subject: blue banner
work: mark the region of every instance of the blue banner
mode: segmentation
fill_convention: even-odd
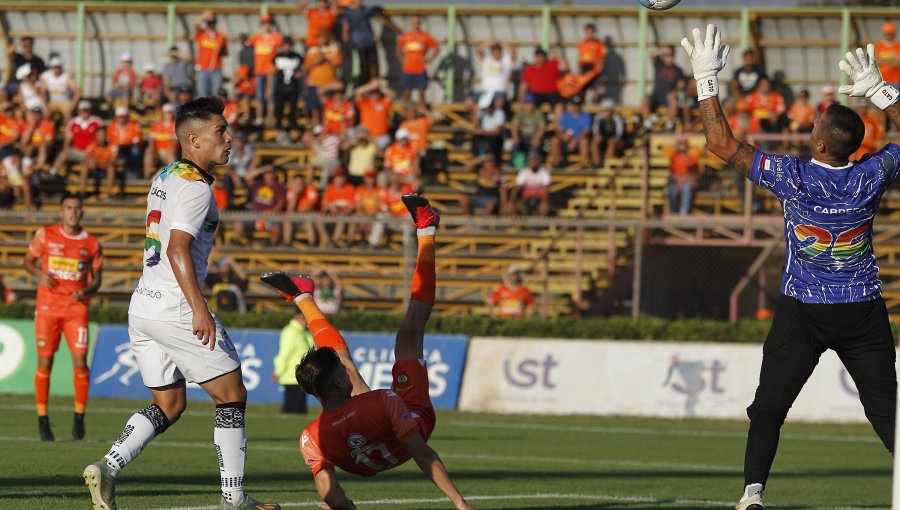
[[[149,394],[142,381],[137,363],[131,351],[126,326],[114,325],[100,325],[91,371],[91,396],[147,399]],[[243,378],[248,391],[248,402],[280,403],[282,399],[281,387],[271,379],[274,359],[278,350],[280,331],[237,329],[227,331],[241,358]],[[425,354],[428,365],[431,399],[436,408],[455,409],[459,393],[467,345],[467,337],[460,335],[425,335]],[[395,336],[381,333],[343,332],[360,372],[372,389],[389,388],[391,383],[391,370],[394,362],[393,349]],[[207,395],[196,384],[188,384],[188,399],[209,399]],[[311,405],[316,400],[309,396]]]

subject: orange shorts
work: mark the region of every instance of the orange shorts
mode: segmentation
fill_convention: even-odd
[[[395,363],[392,371],[393,377],[392,390],[398,394],[410,411],[417,413],[421,417],[417,420],[420,435],[426,440],[431,436],[436,424],[436,417],[434,408],[430,399],[427,366],[422,364],[419,360],[400,360]]]
[[[88,350],[88,319],[86,314],[66,315],[58,315],[37,312],[35,316],[35,335],[37,346],[37,355],[42,356],[52,356],[58,350],[62,334],[64,334],[71,354],[86,354]]]

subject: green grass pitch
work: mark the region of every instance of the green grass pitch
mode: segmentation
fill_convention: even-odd
[[[745,422],[577,416],[557,417],[493,415],[439,411],[437,428],[429,443],[440,453],[458,486],[478,509],[607,509],[732,508],[743,487],[741,470],[746,427]],[[89,510],[89,497],[80,475],[85,465],[102,457],[132,412],[147,404],[142,401],[93,399],[88,408],[86,441],[72,442],[70,400],[56,397],[51,402],[51,422],[58,440],[54,443],[39,442],[31,396],[0,396],[0,509]],[[868,425],[787,424],[766,494],[767,507],[788,509],[889,508],[891,485],[891,460]],[[148,446],[141,456],[124,470],[118,482],[118,504],[122,510],[214,508],[218,501],[219,479],[212,439],[213,415],[212,404],[191,402],[180,422]],[[315,508],[318,499],[310,474],[298,454],[297,435],[312,416],[282,416],[275,405],[250,405],[248,409],[248,463],[245,483],[249,493],[261,500],[279,502],[286,508]],[[361,509],[446,509],[452,507],[411,461],[397,469],[367,480],[339,473],[346,491]]]

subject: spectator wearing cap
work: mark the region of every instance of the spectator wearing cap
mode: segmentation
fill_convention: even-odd
[[[425,104],[425,94],[428,84],[427,65],[432,62],[439,52],[439,46],[433,37],[427,32],[422,30],[420,17],[415,15],[410,18],[410,31],[403,33],[398,40],[396,49],[397,57],[402,63],[402,70],[400,82],[400,87],[402,91],[404,104],[408,105],[412,96],[413,91],[418,91],[419,103]]]
[[[163,82],[162,77],[156,72],[156,66],[152,63],[147,63],[143,65],[142,73],[138,85],[138,101],[142,104],[148,105],[157,108],[162,104],[163,98]]]
[[[25,36],[20,39],[18,43],[14,42],[7,46],[7,58],[10,65],[7,80],[7,84],[5,89],[8,97],[12,97],[18,93],[18,85],[21,80],[18,76],[18,72],[20,68],[27,64],[29,68],[35,70],[39,75],[47,69],[44,60],[33,52],[34,44],[34,38],[30,36]]]
[[[34,105],[28,110],[20,141],[20,149],[24,157],[33,159],[37,169],[43,168],[48,161],[55,139],[56,130],[53,121],[46,116],[43,108],[39,105]]]
[[[504,281],[491,295],[488,300],[491,317],[511,318],[532,316],[534,311],[534,299],[532,294],[523,282],[522,271],[517,265],[511,265],[507,270]]]
[[[587,93],[592,90],[596,92],[600,84],[600,74],[603,69],[604,61],[607,51],[606,45],[596,37],[596,26],[592,23],[585,24],[583,31],[584,39],[579,43],[578,50],[579,73],[583,75],[595,73],[594,78],[585,85],[585,97],[586,101],[591,99],[587,97]]]
[[[550,162],[551,166],[558,167],[562,166],[569,153],[578,153],[578,165],[582,167],[587,166],[590,162],[589,152],[592,123],[591,115],[583,110],[581,96],[573,96],[566,110],[557,124],[551,145]]]
[[[674,46],[669,45],[652,49],[649,53],[654,69],[654,83],[650,95],[646,96],[642,104],[642,115],[647,129],[653,125],[657,109],[665,107],[666,111],[665,115],[669,122],[673,122],[678,110],[678,104],[677,91],[679,87],[684,85],[685,77],[684,71],[674,63]]]
[[[347,167],[349,180],[352,184],[357,185],[362,184],[364,173],[375,166],[377,156],[381,153],[377,145],[373,142],[368,129],[364,126],[360,126],[355,132],[354,136],[341,143],[341,150],[348,153],[348,162]]]
[[[217,30],[217,18],[215,12],[211,9],[206,9],[192,20],[196,45],[196,60],[194,66],[196,73],[197,97],[208,97],[216,95],[222,86],[223,79],[222,70],[223,57],[228,55],[227,39],[223,31]]]
[[[161,118],[151,124],[149,132],[149,141],[144,156],[144,178],[149,179],[160,169],[159,165],[166,165],[177,160],[180,148],[176,133],[175,124],[174,106],[170,103],[165,103],[161,109]]]
[[[133,60],[130,53],[126,52],[121,54],[120,59],[120,65],[114,70],[112,80],[112,87],[108,95],[108,101],[113,107],[120,106],[130,106],[133,92],[137,82],[137,76],[133,66]]]
[[[429,136],[433,124],[433,120],[427,104],[410,105],[406,108],[405,117],[398,127],[398,129],[405,129],[409,135],[411,143],[418,153],[421,159],[426,155],[429,145]]]
[[[603,166],[605,162],[613,158],[624,149],[625,121],[615,110],[615,102],[610,98],[605,98],[600,103],[601,112],[595,116],[592,129],[591,156],[591,161],[593,165],[598,167]]]
[[[549,57],[543,48],[539,47],[535,49],[533,62],[524,68],[519,88],[518,98],[522,100],[527,92],[534,95],[536,106],[540,108],[546,103],[553,107],[562,103],[562,98],[559,93],[558,82],[567,69],[566,61],[561,57],[558,48],[553,48]]]
[[[344,11],[341,17],[342,35],[342,40],[344,44],[356,51],[359,61],[359,73],[356,79],[356,85],[362,85],[371,81],[379,76],[379,68],[377,48],[374,33],[370,23],[373,19],[382,23],[398,33],[403,32],[395,26],[383,10],[362,5],[362,0],[351,0],[350,4]],[[349,82],[349,76],[345,75],[344,80]]]
[[[737,85],[741,94],[745,96],[756,90],[758,84],[761,79],[766,78],[766,74],[762,66],[756,63],[755,54],[752,49],[748,49],[743,52],[743,66],[734,71],[733,80]]]
[[[257,231],[269,231],[268,245],[273,246],[279,244],[282,240],[282,222],[266,221],[265,216],[271,214],[276,214],[284,211],[286,202],[286,187],[279,182],[279,174],[283,173],[271,165],[264,165],[248,176],[248,181],[252,183],[252,187],[247,209],[261,215],[254,221],[238,221],[234,222],[233,242],[244,245],[248,244],[248,234]]]
[[[49,59],[49,69],[40,74],[40,81],[50,115],[58,114],[65,123],[71,118],[73,111],[81,96],[80,90],[70,73],[63,70],[62,59],[58,56],[54,56]]]
[[[291,37],[285,36],[274,60],[274,64],[276,69],[274,99],[275,122],[278,128],[296,129],[298,125],[298,104],[302,82],[303,71],[302,67],[303,57],[293,49],[294,43]],[[283,125],[285,105],[289,110],[287,126]]]
[[[116,152],[116,168],[124,173],[120,179],[123,184],[127,173],[137,177],[143,174],[143,164],[141,154],[142,132],[140,125],[129,117],[129,109],[125,106],[118,106],[115,110],[115,116],[106,129],[109,142]]]
[[[331,86],[336,82],[338,70],[342,62],[342,55],[340,46],[333,41],[332,32],[320,28],[320,34],[316,39],[317,43],[313,46],[307,45],[307,51],[303,65],[303,70],[306,76],[306,86],[303,93],[303,97],[306,110],[314,126],[322,124],[322,102],[320,96],[320,92]]]
[[[476,174],[476,179],[474,192],[461,194],[460,203],[463,214],[470,215],[476,210],[481,210],[485,217],[491,216],[501,211],[507,211],[507,197],[502,174],[496,158],[492,153],[472,159],[465,165]]]
[[[172,103],[177,107],[185,102],[179,93],[185,91],[189,93],[188,101],[194,89],[194,85],[193,68],[190,55],[181,53],[176,45],[169,48],[168,54],[169,60],[164,66],[162,72],[163,86],[168,102]]]
[[[101,128],[96,132],[95,141],[89,145],[85,151],[85,159],[79,175],[79,193],[85,195],[88,176],[92,177],[94,184],[94,193],[99,194],[100,180],[106,178],[105,192],[107,196],[112,196],[114,184],[118,178],[120,190],[124,191],[124,172],[117,171],[116,148],[110,144],[105,130]]]
[[[329,0],[314,0],[314,5],[310,8],[308,0],[298,0],[298,10],[305,11],[305,15],[307,20],[307,32],[304,43],[307,50],[322,44],[321,34],[326,33],[333,34],[338,18],[338,13],[334,3]]]
[[[284,39],[275,26],[272,16],[264,13],[260,18],[261,30],[250,37],[248,41],[253,46],[254,54],[254,61],[253,70],[256,88],[255,101],[256,115],[254,124],[259,126],[266,122],[270,125],[274,124],[274,83],[276,72],[274,61],[275,56]]]
[[[542,156],[538,153],[533,153],[529,158],[527,166],[519,170],[516,177],[515,184],[510,193],[509,203],[511,207],[510,213],[530,216],[536,215],[545,216],[549,213],[549,188],[551,181],[550,171],[542,163]]]
[[[514,166],[522,167],[531,154],[540,153],[547,125],[545,114],[535,107],[534,94],[528,93],[523,98],[520,108],[515,113],[510,128],[510,136],[513,144],[512,155]]]
[[[886,21],[882,26],[882,30],[883,38],[875,43],[875,57],[879,67],[883,79],[896,87],[900,85],[900,42],[896,38],[896,25],[891,21]]]
[[[821,88],[821,100],[817,106],[817,116],[825,112],[831,104],[836,104],[835,95],[835,88],[829,85],[826,85]]]
[[[507,96],[514,65],[516,54],[515,48],[506,42],[501,42],[495,39],[486,39],[476,47],[476,54],[480,61],[479,75],[480,81],[480,90],[473,97],[465,99],[467,105],[473,112],[476,106],[482,109],[486,108],[492,103],[495,96],[500,95]]]
[[[360,216],[370,218],[374,221],[368,223],[350,224],[348,238],[352,241],[355,237],[357,229],[364,235],[368,242],[369,247],[374,248],[378,247],[378,239],[373,243],[372,234],[374,222],[377,216],[383,209],[382,199],[385,192],[385,188],[377,183],[378,171],[374,168],[369,168],[364,172],[362,183],[356,187],[354,200],[355,204],[354,213]]]
[[[386,171],[401,177],[402,181],[417,188],[419,184],[419,178],[421,174],[420,167],[420,159],[417,151],[410,141],[409,134],[406,130],[398,129],[395,134],[396,142],[390,145],[385,152],[384,160],[383,164]]]
[[[65,165],[74,162],[84,164],[87,150],[96,140],[97,132],[103,130],[103,124],[100,118],[92,114],[90,101],[80,100],[77,106],[77,115],[67,122],[63,145],[51,168],[51,174],[58,174],[60,169]]]
[[[380,79],[376,79],[358,88],[354,92],[355,103],[359,116],[359,125],[366,128],[369,135],[379,149],[384,150],[390,143],[389,125],[391,109],[395,95],[393,91],[388,87],[386,81]]]
[[[0,162],[0,195],[7,195],[3,200],[9,204],[11,198],[11,203],[20,202],[29,210],[33,204],[33,196],[34,190],[32,186],[33,162],[31,158],[25,157],[18,148],[14,147],[7,151],[5,156]]]
[[[0,113],[0,158],[5,157],[14,147],[17,151],[20,142],[24,121],[21,116],[20,111],[14,106],[12,102],[5,102],[2,106],[2,113]]]
[[[505,96],[496,95],[488,107],[483,109],[475,108],[473,112],[473,135],[472,150],[473,156],[480,156],[486,154],[491,154],[499,161],[502,157],[504,139],[503,134],[506,121],[505,102]]]
[[[334,170],[331,183],[325,188],[322,201],[322,213],[328,215],[344,215],[352,213],[355,208],[355,197],[356,193],[355,186],[348,182],[346,171],[343,167],[339,167]],[[333,232],[329,239],[325,239],[326,246],[330,248],[343,245],[346,226],[346,222],[340,221],[335,223]]]
[[[20,104],[27,110],[38,107],[46,112],[47,108],[44,96],[44,92],[37,71],[28,64],[26,64],[17,69],[17,77],[19,78],[18,93]]]
[[[301,174],[297,172],[294,176],[286,194],[286,212],[314,213],[320,210],[321,194],[318,189]],[[324,226],[321,222],[306,221],[302,223],[305,228],[307,246],[314,248],[317,244],[317,235],[323,232]],[[290,247],[293,243],[294,231],[301,226],[300,222],[285,221],[283,225],[283,244]]]

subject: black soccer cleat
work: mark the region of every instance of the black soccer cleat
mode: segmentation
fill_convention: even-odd
[[[38,416],[39,432],[41,441],[55,441],[55,438],[52,432],[50,425],[48,416]]]
[[[73,420],[72,435],[74,440],[82,440],[85,436],[84,413],[75,413]]]
[[[440,215],[431,206],[427,198],[419,194],[404,194],[400,197],[409,212],[412,220],[412,225],[418,228],[426,228],[430,226],[438,226],[440,219]]]
[[[312,294],[314,290],[313,280],[309,277],[301,276],[292,277],[281,271],[276,271],[263,274],[260,276],[260,280],[273,288],[283,297],[287,300],[292,300],[304,293]]]

